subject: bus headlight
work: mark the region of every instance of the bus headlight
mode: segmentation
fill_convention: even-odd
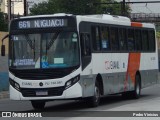
[[[16,82],[10,78],[9,79],[10,85],[16,89],[16,90],[20,91],[20,85]]]
[[[65,85],[65,89],[67,89],[79,81],[80,77],[80,75],[77,76],[67,81]]]

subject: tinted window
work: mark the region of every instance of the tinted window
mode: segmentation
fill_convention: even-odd
[[[92,34],[93,42],[93,46],[94,50],[100,50],[101,49],[100,44],[100,32],[99,34],[100,30],[99,32],[99,27],[92,27]]]
[[[148,36],[149,34],[149,50],[151,51],[155,51],[155,32],[152,30],[148,31],[149,32]]]
[[[128,29],[128,40],[127,38],[128,46],[128,50],[132,50],[131,51],[135,50],[135,44],[134,33],[134,29]]]
[[[101,48],[104,50],[110,50],[110,46],[109,35],[108,27],[102,27],[101,30]]]
[[[142,48],[142,43],[141,30],[135,30],[135,36],[136,46],[136,50],[141,50]]]
[[[120,48],[122,50],[127,50],[127,46],[126,37],[126,29],[122,28],[120,28],[119,30],[119,34]]]
[[[146,51],[149,50],[149,44],[148,35],[148,31],[147,30],[143,30],[142,33],[142,50]]]
[[[81,52],[83,56],[87,56],[91,54],[90,41],[90,35],[87,33],[81,33]]]
[[[110,29],[110,38],[112,49],[113,50],[119,50],[119,46],[118,35],[118,28],[112,27]]]

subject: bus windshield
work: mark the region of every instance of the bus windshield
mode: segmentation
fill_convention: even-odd
[[[54,32],[52,33],[46,33],[26,34],[11,35],[10,45],[10,50],[11,48],[10,56],[9,65],[11,68],[26,69],[36,69],[40,68],[45,69],[52,68],[56,68],[71,67],[79,65],[79,47],[78,36],[76,32]]]

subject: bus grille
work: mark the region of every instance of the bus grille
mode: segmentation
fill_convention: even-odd
[[[59,70],[11,70],[10,68],[10,72],[12,73],[17,77],[22,79],[33,80],[41,80],[52,79],[61,78],[67,75],[72,71],[70,70],[66,71],[65,69],[65,71]]]
[[[62,95],[65,88],[64,86],[62,87],[48,88],[41,88],[43,89],[35,88],[30,89],[32,88],[21,88],[21,92],[24,97],[40,97],[55,96],[61,96]],[[47,91],[48,95],[36,95],[37,90],[38,91]]]

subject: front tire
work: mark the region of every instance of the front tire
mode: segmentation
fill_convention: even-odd
[[[96,80],[96,83],[94,87],[94,96],[92,96],[89,100],[89,105],[92,107],[97,107],[99,105],[100,101],[100,91],[99,84]]]
[[[31,101],[32,107],[36,110],[40,110],[44,109],[45,105],[45,101],[37,101],[33,100],[35,101]]]

